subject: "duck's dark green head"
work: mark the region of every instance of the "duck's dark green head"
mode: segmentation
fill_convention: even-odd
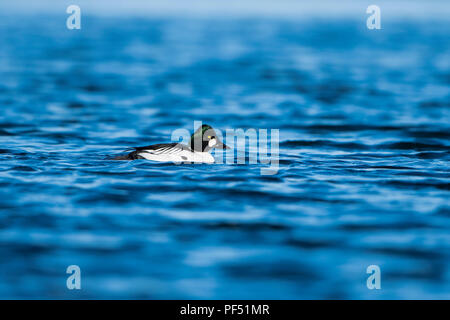
[[[191,149],[201,152],[209,152],[212,148],[227,149],[231,149],[218,139],[216,133],[212,127],[206,124],[204,124],[195,131],[195,132],[191,137]]]

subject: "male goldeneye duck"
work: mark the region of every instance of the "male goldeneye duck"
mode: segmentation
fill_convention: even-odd
[[[215,163],[214,157],[210,154],[211,148],[227,149],[231,149],[221,142],[217,136],[214,130],[211,126],[204,124],[196,130],[196,132],[191,137],[190,146],[178,143],[157,144],[143,147],[136,147],[134,151],[124,156],[119,156],[113,159],[116,160],[129,160],[144,159],[162,162],[183,162],[206,163]]]

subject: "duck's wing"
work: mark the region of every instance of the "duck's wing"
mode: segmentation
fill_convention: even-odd
[[[157,155],[171,154],[175,154],[185,150],[190,151],[192,150],[186,145],[181,144],[177,143],[168,143],[164,144],[157,144],[141,147],[135,147],[133,152],[129,153],[128,155],[116,157],[115,160],[127,160],[146,159],[140,154],[147,153]]]
[[[134,149],[137,151],[146,152],[156,154],[165,154],[177,152],[185,150],[191,151],[191,149],[187,146],[182,144],[176,143],[168,143],[164,144],[158,144],[142,147],[138,147]]]

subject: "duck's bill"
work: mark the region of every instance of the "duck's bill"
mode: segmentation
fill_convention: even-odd
[[[221,149],[232,149],[223,143],[221,142],[215,145],[217,146],[214,147]]]

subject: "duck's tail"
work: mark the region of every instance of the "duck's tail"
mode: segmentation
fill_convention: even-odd
[[[118,155],[120,156],[116,156],[108,159],[109,160],[132,160],[130,159],[129,159],[129,155]]]
[[[145,159],[142,156],[138,155],[138,151],[134,151],[128,154],[116,156],[112,158],[108,159],[111,160],[128,160]]]

